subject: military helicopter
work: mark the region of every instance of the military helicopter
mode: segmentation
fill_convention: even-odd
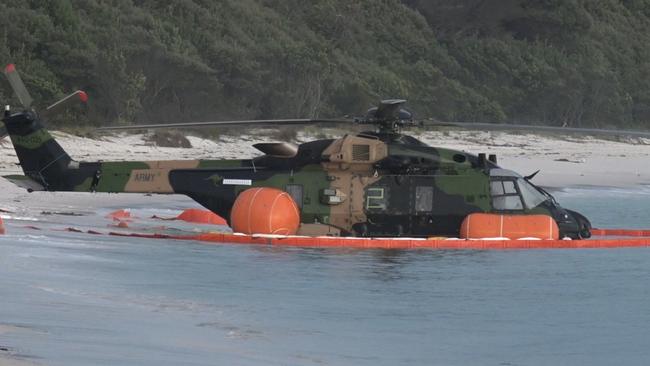
[[[287,142],[253,144],[263,155],[251,159],[225,160],[79,162],[72,159],[43,126],[42,116],[36,113],[30,96],[14,66],[5,67],[5,74],[24,108],[16,114],[7,109],[3,120],[25,175],[4,177],[28,190],[184,194],[227,220],[238,193],[252,187],[273,187],[288,192],[300,209],[301,234],[316,235],[415,237],[458,236],[462,220],[471,213],[504,213],[516,215],[545,214],[554,218],[558,224],[561,237],[589,238],[591,226],[589,220],[577,212],[563,208],[549,193],[533,184],[529,178],[498,166],[496,156],[481,154],[475,155],[455,150],[431,147],[413,137],[401,133],[402,128],[417,125],[412,113],[403,108],[404,100],[384,100],[360,118],[338,120],[300,119],[204,122],[184,124],[142,125],[109,129],[246,125],[337,123],[351,123],[374,126],[375,130],[346,135],[337,139],[323,139],[295,145]],[[76,92],[48,110],[59,109],[77,100],[85,101],[85,92]]]

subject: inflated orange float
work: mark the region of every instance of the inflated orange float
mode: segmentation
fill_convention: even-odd
[[[231,226],[234,232],[249,234],[295,235],[300,225],[300,214],[298,206],[288,193],[277,189],[265,187],[247,189],[239,194],[231,210]]]
[[[106,216],[115,220],[119,220],[128,219],[132,218],[131,212],[127,209],[122,209],[110,213]]]
[[[510,215],[477,213],[467,215],[461,225],[460,237],[464,239],[499,238],[517,239],[526,238],[534,238],[546,240],[559,240],[559,229],[557,224],[552,217],[545,215]]]
[[[188,209],[184,211],[175,219],[193,223],[205,224],[218,225],[227,225],[227,221],[213,212],[208,210],[198,209]]]

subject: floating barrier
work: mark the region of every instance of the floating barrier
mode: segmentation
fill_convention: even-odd
[[[650,237],[650,230],[634,229],[592,229],[591,231],[592,235],[597,236],[613,236],[634,237]]]
[[[489,239],[475,240],[434,238],[430,239],[408,238],[359,238],[325,237],[284,236],[276,235],[252,235],[221,233],[211,233],[192,235],[143,234],[135,233],[112,232],[108,235],[155,239],[193,240],[211,244],[244,245],[260,245],[290,247],[321,248],[381,249],[434,249],[457,250],[492,250],[515,249],[582,249],[650,247],[650,237],[642,238],[607,239],[572,240],[550,240],[528,239],[519,240]]]
[[[111,231],[105,232],[94,230],[82,230],[75,228],[65,228],[63,231],[96,235],[105,235],[152,239],[186,240],[202,242],[206,244],[243,245],[259,245],[285,247],[324,248],[375,249],[433,249],[456,250],[491,250],[514,249],[582,249],[650,247],[650,230],[634,229],[592,229],[593,238],[585,240],[542,240],[534,238],[524,238],[513,240],[502,238],[480,239],[466,239],[434,237],[430,238],[370,238],[319,236],[318,237],[259,234],[249,235],[237,233],[223,233],[219,232],[176,234],[128,232],[129,226],[117,224],[118,228],[122,231]],[[38,227],[31,225],[23,228],[37,230],[43,230]],[[4,227],[0,218],[0,233],[4,232]]]

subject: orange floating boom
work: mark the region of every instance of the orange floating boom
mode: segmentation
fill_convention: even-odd
[[[616,248],[650,247],[650,230],[604,229],[593,229],[596,233],[608,235],[624,233],[634,238],[575,240],[473,240],[432,238],[428,239],[404,238],[360,238],[326,237],[287,236],[271,235],[252,235],[221,233],[209,233],[194,235],[170,235],[157,233],[151,234],[119,232],[109,232],[104,234],[117,236],[153,239],[194,240],[209,244],[240,245],[258,245],[315,248],[385,249],[433,249],[456,250],[491,250],[514,249],[583,249]],[[86,233],[97,235],[103,233],[95,231],[90,231]],[[647,233],[649,237],[637,237],[643,233]],[[41,230],[36,227],[28,226],[28,229]],[[78,230],[68,229],[73,232],[83,232]]]
[[[638,237],[650,237],[650,230],[634,229],[592,229],[591,231],[592,235],[597,236],[617,236]]]
[[[111,232],[110,235],[157,239],[198,240],[205,243],[235,245],[260,245],[313,248],[340,248],[363,249],[434,249],[457,250],[492,250],[515,249],[582,249],[650,247],[650,238],[613,239],[571,240],[456,240],[434,239],[360,238],[318,237],[251,235],[216,233],[182,236],[158,234],[144,234]]]

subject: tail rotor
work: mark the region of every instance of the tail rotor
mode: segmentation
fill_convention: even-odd
[[[34,101],[27,89],[19,73],[14,64],[9,64],[4,69],[4,73],[11,86],[11,87],[23,108],[22,113],[30,113],[37,114],[34,105]],[[38,115],[41,119],[49,119],[59,114],[71,106],[78,103],[86,103],[88,100],[88,96],[83,90],[77,90],[46,108],[43,112]],[[7,136],[7,129],[0,126],[0,140]],[[6,106],[4,113],[5,120],[11,116],[10,106]]]
[[[45,119],[50,118],[60,113],[74,104],[81,102],[82,103],[86,103],[88,100],[88,96],[85,92],[81,90],[77,90],[46,108],[46,109],[40,116]]]
[[[33,105],[33,99],[29,93],[16,68],[14,64],[9,64],[4,68],[4,73],[12,88],[17,97],[25,110],[30,110]]]

